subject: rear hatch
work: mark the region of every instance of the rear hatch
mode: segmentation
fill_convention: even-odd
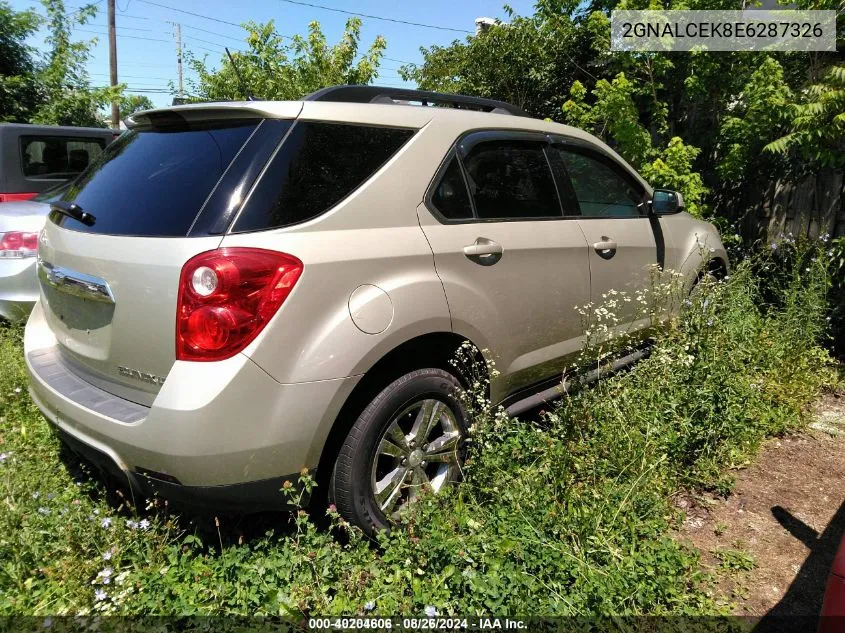
[[[73,203],[94,219],[86,224],[53,209],[39,243],[39,275],[45,319],[56,336],[61,357],[72,370],[91,383],[115,395],[149,406],[175,361],[175,328],[180,272],[187,259],[218,246],[227,223],[290,122],[272,119],[255,110],[220,105],[152,112],[136,117],[131,130],[120,137],[74,182],[58,204]],[[298,115],[300,104],[290,103],[286,111],[291,120]]]

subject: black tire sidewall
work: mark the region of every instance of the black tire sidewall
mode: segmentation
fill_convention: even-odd
[[[461,385],[454,376],[440,369],[423,369],[411,372],[394,381],[378,394],[356,420],[340,452],[334,471],[332,482],[333,495],[339,511],[350,520],[368,532],[389,527],[389,522],[377,504],[371,488],[372,466],[380,440],[394,417],[404,409],[416,402],[430,398],[442,400],[453,412],[464,439],[467,433],[467,422],[465,410],[458,396]]]

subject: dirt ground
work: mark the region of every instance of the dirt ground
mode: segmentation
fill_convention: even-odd
[[[679,498],[676,503],[686,511],[687,518],[678,536],[700,549],[704,562],[714,573],[718,597],[731,604],[735,615],[818,615],[830,566],[845,528],[845,392],[824,395],[814,408],[814,421],[806,433],[771,440],[764,447],[754,465],[738,472],[735,492],[727,499],[705,498]]]

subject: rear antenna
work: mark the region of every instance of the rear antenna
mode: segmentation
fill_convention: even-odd
[[[224,49],[229,59],[237,78],[241,88],[243,92],[246,96],[248,101],[255,101],[254,97],[247,88],[245,83],[233,58],[228,48],[224,46]]]

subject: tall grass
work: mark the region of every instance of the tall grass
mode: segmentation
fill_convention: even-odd
[[[724,608],[711,600],[697,554],[671,538],[680,517],[670,498],[682,489],[730,491],[732,468],[748,463],[766,436],[802,428],[805,408],[829,379],[828,358],[821,345],[826,325],[827,264],[813,245],[789,245],[790,257],[766,252],[739,264],[727,281],[703,280],[658,338],[651,355],[630,370],[572,394],[537,421],[510,420],[483,402],[474,425],[465,483],[447,497],[426,497],[407,514],[403,523],[372,544],[331,512],[334,529],[318,529],[305,511],[294,515],[290,526],[240,541],[229,518],[207,531],[158,511],[144,519],[122,512],[95,481],[74,479],[58,456],[58,446],[25,394],[18,333],[6,330],[0,339],[3,372],[0,378],[0,504],[0,613],[357,614],[613,614],[712,613]]]

